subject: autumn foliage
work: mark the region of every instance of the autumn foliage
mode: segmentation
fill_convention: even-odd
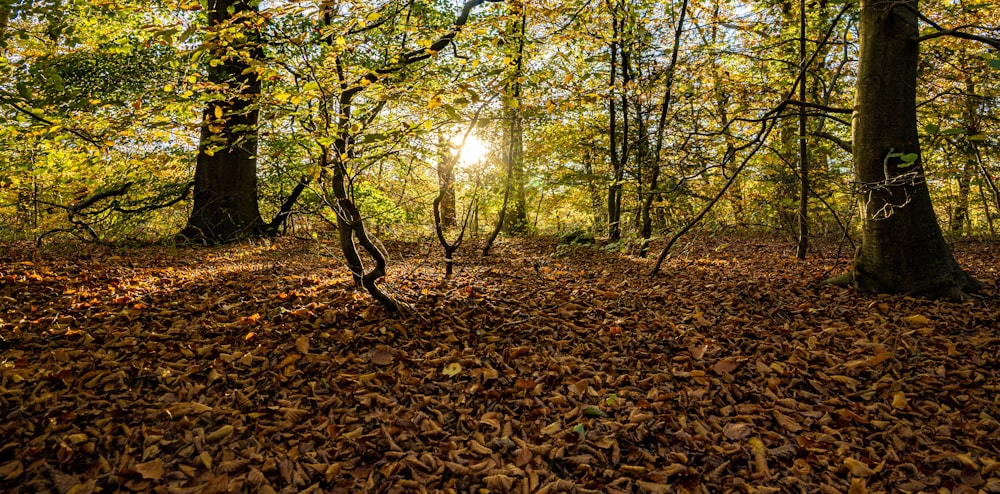
[[[354,289],[349,272],[330,258],[337,246],[293,240],[209,249],[146,248],[119,253],[101,248],[74,253],[7,246],[0,266],[0,489],[7,492],[415,492],[423,491],[496,492],[1000,492],[1000,422],[995,248],[973,242],[956,246],[961,263],[987,284],[980,298],[961,304],[893,296],[868,297],[818,283],[849,260],[835,258],[835,244],[801,263],[775,241],[701,239],[678,247],[658,277],[648,278],[650,263],[589,246],[557,246],[543,240],[499,243],[490,259],[458,253],[455,276],[445,281],[432,243],[393,246],[410,257],[396,260],[385,285],[409,308],[392,318],[368,296]]]

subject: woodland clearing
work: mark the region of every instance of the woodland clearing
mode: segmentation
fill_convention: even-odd
[[[100,247],[7,245],[0,256],[0,490],[7,492],[730,492],[1000,492],[1000,325],[998,321],[996,245],[965,241],[954,246],[959,263],[987,285],[976,299],[963,303],[860,294],[819,283],[850,264],[849,253],[835,260],[836,245],[819,246],[806,262],[792,259],[793,250],[775,238],[701,238],[676,248],[658,277],[647,276],[652,262],[589,246],[560,246],[551,240],[503,240],[486,259],[470,247],[458,252],[455,277],[445,280],[439,250],[432,242],[389,245],[394,257],[384,286],[410,307],[405,316],[393,317],[353,285],[334,244],[288,239],[213,248],[146,247],[119,251]]]

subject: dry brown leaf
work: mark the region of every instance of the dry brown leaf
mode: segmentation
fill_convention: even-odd
[[[163,461],[160,457],[144,463],[139,463],[135,465],[135,471],[141,475],[143,479],[158,480],[164,475],[164,466]]]
[[[776,411],[774,413],[777,422],[787,431],[791,433],[795,433],[800,432],[803,428],[797,421],[790,417],[780,412]]]
[[[195,415],[208,412],[214,409],[210,406],[195,402],[179,402],[171,405],[166,408],[166,411],[170,417],[176,419],[191,415]]]
[[[851,484],[848,491],[848,494],[868,494],[867,484],[865,478],[851,478]]]
[[[723,358],[718,361],[714,364],[713,369],[716,373],[721,374],[726,374],[730,373],[738,368],[740,365],[728,358]]]
[[[672,485],[667,484],[637,480],[636,484],[639,488],[639,492],[653,494],[666,494],[672,491]]]
[[[301,335],[296,338],[295,343],[295,347],[298,352],[306,356],[309,352],[310,346],[310,341],[308,336],[304,335]]]
[[[892,394],[892,407],[900,410],[905,409],[908,405],[908,401],[906,397],[904,392],[900,391]]]
[[[752,433],[752,425],[745,423],[731,423],[726,424],[723,428],[723,433],[729,440],[738,441],[744,439]]]
[[[390,365],[393,361],[393,357],[392,353],[384,349],[376,349],[372,354],[372,361],[375,365],[384,366]]]
[[[211,433],[206,436],[206,440],[210,442],[216,442],[221,440],[229,436],[234,432],[234,426],[227,424],[220,427]]]
[[[24,471],[23,465],[20,460],[14,460],[0,465],[0,476],[7,480],[17,479]]]
[[[927,326],[931,324],[931,320],[927,317],[923,315],[917,314],[905,316],[901,319],[906,323],[916,327],[922,327]]]
[[[875,473],[877,473],[866,464],[853,458],[848,457],[844,459],[844,465],[847,467],[851,474],[857,477],[869,477]]]
[[[701,360],[705,354],[708,349],[708,345],[703,344],[699,345],[692,346],[688,348],[691,355],[695,360]]]

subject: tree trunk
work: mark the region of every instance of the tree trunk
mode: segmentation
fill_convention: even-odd
[[[918,57],[918,21],[914,12],[918,6],[918,0],[905,0],[888,4],[875,0],[861,0],[859,72],[853,126],[854,164],[857,179],[861,184],[859,193],[863,215],[863,238],[849,279],[861,290],[888,293],[906,293],[936,297],[962,298],[964,292],[977,289],[982,285],[960,268],[944,239],[933,209],[921,162],[916,117],[916,89]]]
[[[679,13],[679,18],[675,29],[670,63],[667,68],[664,95],[660,105],[660,113],[656,135],[655,146],[650,157],[651,165],[648,193],[642,204],[642,242],[640,248],[640,257],[646,257],[652,236],[653,226],[652,208],[659,199],[660,154],[662,150],[668,113],[672,102],[672,92],[681,39],[683,33],[688,0],[682,0]]]
[[[257,135],[258,113],[257,103],[261,88],[256,72],[249,69],[252,61],[262,59],[264,54],[255,28],[239,28],[246,38],[235,38],[225,28],[242,16],[255,14],[256,9],[243,0],[217,0],[210,3],[208,14],[209,37],[205,44],[212,49],[213,59],[222,62],[208,68],[208,80],[230,93],[227,99],[211,102],[204,111],[195,174],[194,205],[186,227],[181,233],[183,237],[209,243],[225,243],[260,234],[264,227],[258,207],[257,184]],[[237,51],[249,52],[249,58],[238,55]]]
[[[975,141],[967,140],[964,146],[966,162],[961,171],[957,181],[958,189],[957,205],[954,207],[950,226],[951,233],[961,235],[969,219],[969,198],[971,191],[971,178],[976,172],[977,161],[976,156]],[[966,83],[966,89],[964,115],[964,126],[969,134],[976,133],[979,127],[978,108],[981,99],[976,93],[976,86],[974,81],[970,79]]]
[[[616,89],[617,79],[619,44],[619,20],[616,12],[612,10],[614,17],[612,21],[613,35],[610,45],[609,85],[610,91],[608,102],[608,133],[609,155],[612,167],[612,180],[609,186],[607,203],[608,215],[608,236],[611,243],[619,241],[621,237],[622,196],[625,158],[619,154],[617,144],[618,139],[617,124],[617,93]],[[627,113],[627,107],[622,109]],[[623,153],[625,148],[623,139]]]
[[[800,188],[799,189],[799,203],[797,223],[798,227],[798,239],[796,251],[796,258],[805,260],[808,250],[808,240],[809,236],[808,219],[809,177],[807,134],[807,115],[805,107],[799,107],[798,135]],[[799,47],[802,76],[799,89],[799,99],[804,102],[807,100],[807,88],[808,74],[807,70],[808,56],[806,52],[806,7],[805,0],[799,0],[800,30]]]
[[[524,167],[523,134],[523,114],[520,104],[522,88],[521,79],[523,71],[525,44],[526,5],[519,1],[511,1],[510,10],[513,19],[508,21],[507,30],[508,43],[515,42],[512,57],[514,61],[513,71],[506,89],[508,96],[504,101],[504,117],[506,124],[504,131],[504,164],[511,170],[510,179],[506,186],[510,190],[511,207],[506,216],[504,231],[513,235],[521,235],[527,233],[527,204],[525,188],[526,175]]]
[[[439,135],[439,160],[437,168],[437,172],[439,181],[439,196],[440,226],[445,229],[451,228],[456,226],[456,196],[454,180],[454,169],[456,162],[452,159],[449,140],[442,135]]]

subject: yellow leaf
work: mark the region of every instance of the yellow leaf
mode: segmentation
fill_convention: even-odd
[[[892,406],[897,409],[904,409],[907,407],[908,401],[905,396],[905,395],[901,390],[893,395],[892,402]]]
[[[343,36],[338,36],[335,42],[337,47],[342,47],[346,46],[346,38]]]
[[[565,78],[564,83],[567,84],[571,82],[573,78],[573,73],[567,73],[566,77]]]
[[[427,107],[428,110],[433,110],[438,107],[442,105],[442,101],[439,95],[434,95],[429,101]]]
[[[174,90],[174,86],[171,84],[166,84],[163,88],[164,91],[167,92],[171,92]]]
[[[917,314],[903,317],[902,320],[907,323],[914,326],[920,327],[929,325],[932,322],[925,316]]]
[[[863,478],[855,478],[851,480],[851,484],[848,491],[848,494],[868,494],[866,482]]]
[[[214,114],[217,119],[221,119],[223,116],[223,111],[221,107],[217,105],[214,109]]]
[[[218,429],[214,431],[206,436],[206,440],[210,442],[215,442],[223,439],[234,433],[234,426],[226,424],[222,426]]]
[[[543,434],[550,435],[554,434],[562,429],[560,422],[554,422],[549,424],[539,431]]]
[[[452,362],[444,367],[442,371],[443,374],[450,377],[454,377],[462,372],[462,367],[460,363],[456,362]]]

